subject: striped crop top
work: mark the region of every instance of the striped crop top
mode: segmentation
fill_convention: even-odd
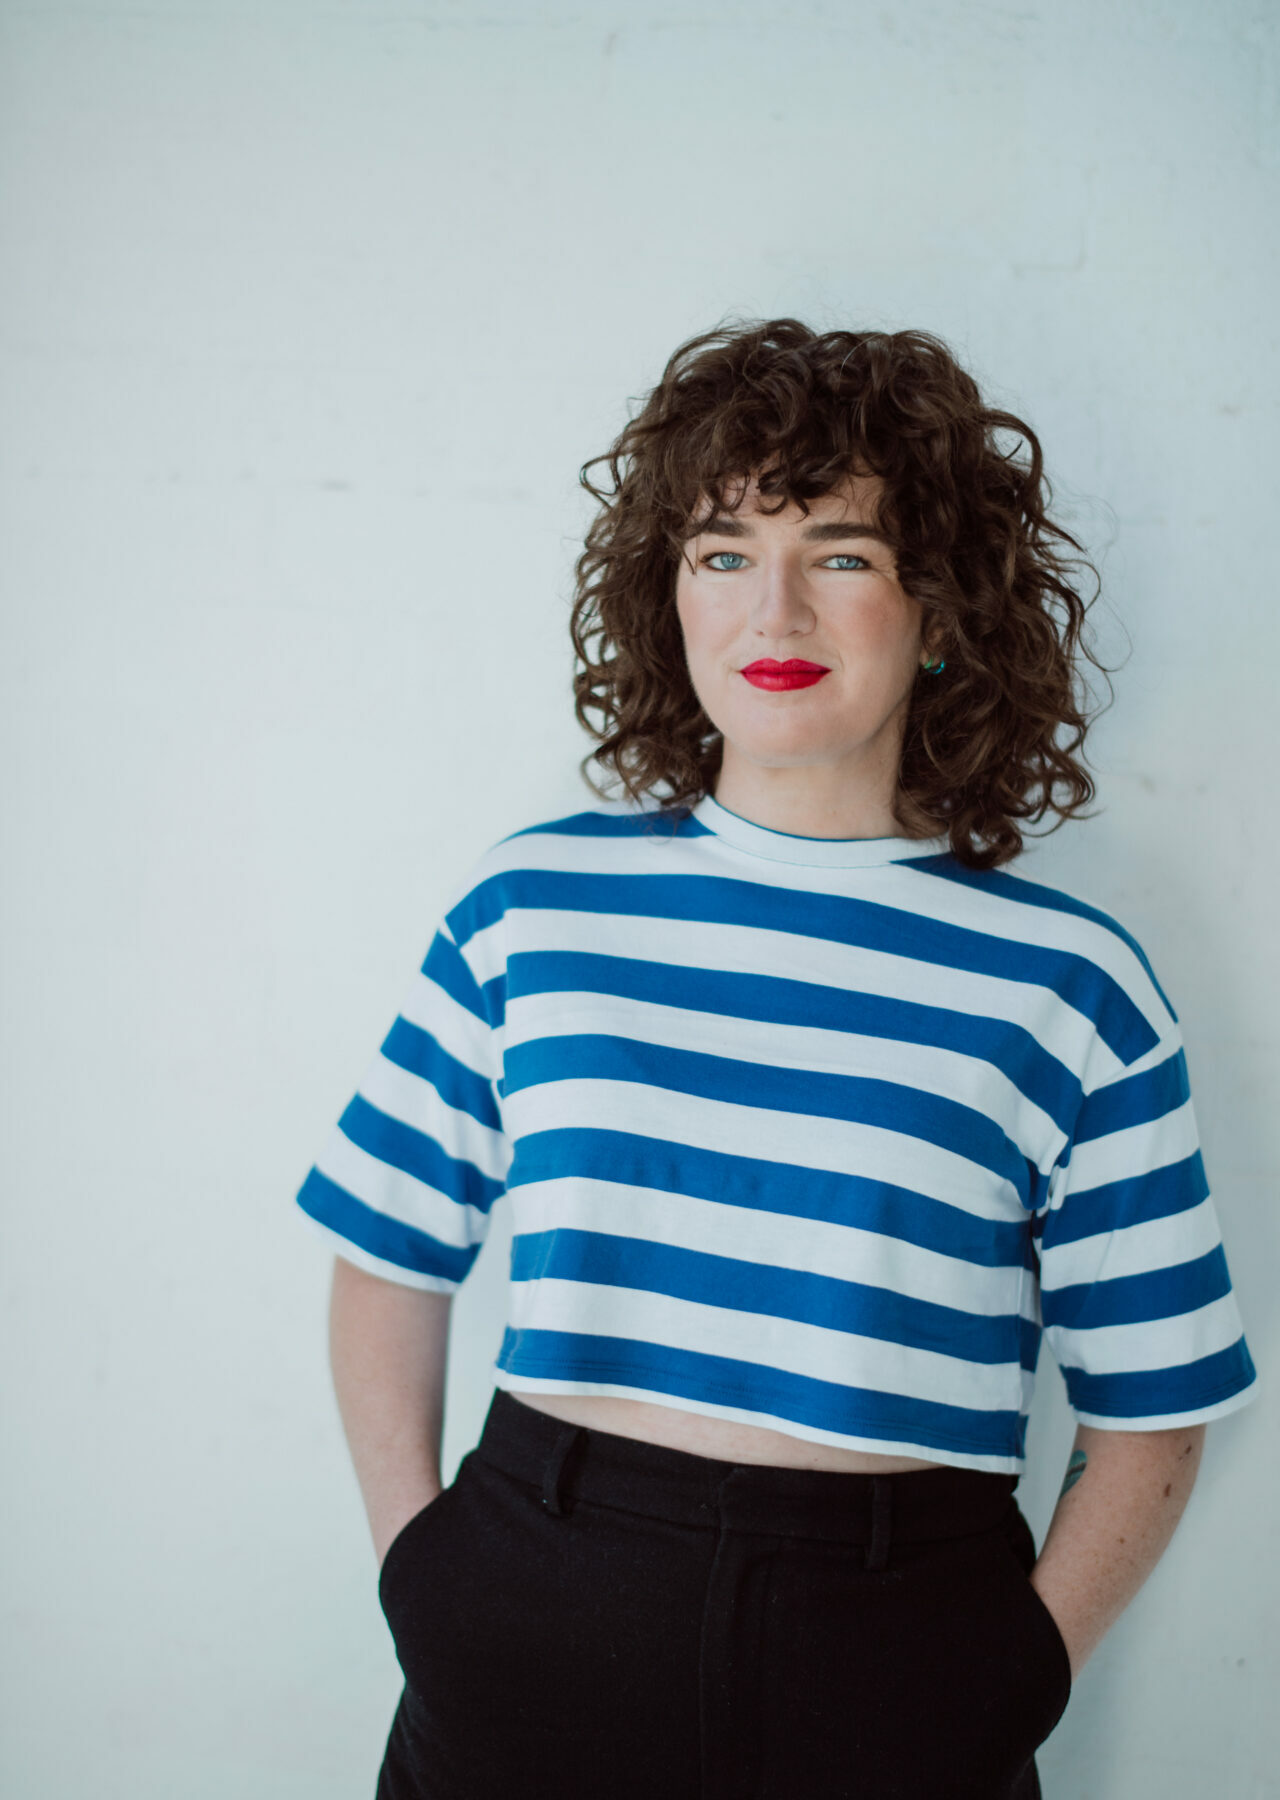
[[[336,1253],[379,1276],[422,1289],[455,1291],[473,1265],[499,1197],[509,1196],[512,1232],[506,1328],[492,1373],[497,1387],[631,1397],[861,1450],[1020,1475],[1042,1334],[1047,1335],[1078,1420],[1107,1429],[1161,1429],[1215,1419],[1254,1398],[1256,1381],[1201,1155],[1178,1020],[1139,944],[1105,912],[1030,877],[966,868],[939,838],[813,839],[756,825],[707,796],[691,808],[639,810],[605,804],[504,836],[457,883],[399,1013],[296,1196]]]

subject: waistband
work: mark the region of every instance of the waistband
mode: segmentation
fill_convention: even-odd
[[[752,1532],[873,1546],[868,1566],[882,1566],[890,1539],[913,1542],[960,1537],[989,1530],[1008,1518],[1018,1475],[956,1467],[901,1471],[882,1475],[730,1462],[573,1424],[538,1411],[502,1388],[495,1388],[474,1456],[539,1489],[541,1505],[553,1515],[568,1511],[576,1498],[682,1524],[715,1525]]]

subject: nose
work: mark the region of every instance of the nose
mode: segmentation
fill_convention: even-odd
[[[801,572],[785,555],[762,560],[755,610],[755,623],[765,635],[777,635],[812,621],[812,608],[806,595]]]

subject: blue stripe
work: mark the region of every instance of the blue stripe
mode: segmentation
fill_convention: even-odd
[[[1028,945],[864,899],[774,887],[728,877],[700,875],[625,875],[517,869],[483,879],[449,911],[448,926],[460,947],[511,910],[523,908],[624,917],[646,917],[764,929],[903,957],[909,960],[1047,988],[1091,1021],[1120,1061],[1131,1064],[1157,1044],[1158,1035],[1129,995],[1107,972],[1083,956],[1045,946]]]
[[[574,838],[603,840],[650,837],[658,834],[675,835],[689,839],[714,836],[713,832],[692,816],[691,808],[685,805],[644,810],[633,815],[611,815],[589,810],[550,821],[537,823],[513,832],[498,841],[505,843],[524,837],[547,834]]]
[[[1125,1176],[1092,1188],[1069,1192],[1060,1206],[1035,1223],[1043,1240],[1047,1239],[1050,1248],[1089,1238],[1116,1229],[1174,1216],[1201,1203],[1210,1192],[1201,1152],[1198,1148],[1179,1162]]]
[[[1006,1410],[987,1411],[941,1404],[794,1374],[759,1363],[668,1347],[636,1339],[506,1327],[496,1366],[514,1376],[607,1382],[638,1387],[654,1393],[731,1406],[836,1433],[923,1445],[936,1449],[1020,1458],[1024,1454],[1026,1415]]]
[[[1185,1104],[1191,1095],[1184,1051],[1180,1048],[1155,1067],[1141,1073],[1114,1080],[1084,1098],[1073,1132],[1074,1142],[1088,1142],[1137,1125],[1152,1122]]]
[[[502,1182],[488,1176],[468,1159],[451,1157],[435,1138],[388,1116],[357,1093],[341,1115],[338,1126],[346,1137],[370,1156],[425,1183],[457,1203],[475,1206],[486,1213],[505,1188]]]
[[[926,1045],[992,1064],[1068,1136],[1081,1107],[1081,1080],[1037,1041],[1030,1031],[1013,1022],[803,980],[670,964],[591,952],[512,952],[507,961],[507,1000],[561,992],[595,993],[714,1015]]]
[[[1011,1183],[1028,1209],[1036,1202],[1040,1174],[996,1122],[984,1114],[951,1099],[875,1078],[773,1066],[598,1034],[562,1034],[508,1047],[504,1056],[504,1098],[544,1083],[582,1079],[625,1081],[756,1109],[767,1109],[866,1124],[912,1136],[965,1157]]]
[[[489,1081],[450,1054],[431,1033],[402,1018],[398,1018],[382,1044],[381,1053],[389,1062],[428,1083],[448,1105],[471,1116],[482,1124],[496,1130],[502,1127],[501,1113]]]
[[[868,1337],[974,1363],[1005,1364],[1017,1354],[1020,1333],[1018,1315],[985,1315],[901,1295],[887,1288],[815,1272],[774,1266],[620,1235],[562,1227],[512,1238],[511,1274],[514,1280],[556,1279],[658,1294],[705,1306],[740,1311]]]
[[[1093,1281],[1042,1291],[1042,1318],[1044,1326],[1057,1326],[1074,1331],[1178,1318],[1225,1296],[1232,1289],[1221,1243],[1202,1256],[1163,1268],[1109,1279],[1101,1276]]]
[[[483,992],[461,954],[460,950],[441,929],[436,931],[420,972],[436,984],[460,1006],[487,1025],[492,1022]]]
[[[1121,1419],[1173,1415],[1211,1406],[1240,1392],[1256,1381],[1256,1370],[1243,1335],[1227,1348],[1193,1361],[1168,1368],[1091,1375],[1071,1366],[1062,1370],[1073,1410]]]
[[[1109,931],[1125,944],[1137,958],[1175,1023],[1177,1017],[1144,951],[1132,935],[1111,915],[1063,891],[1038,884],[1004,869],[978,870],[969,868],[950,852],[905,859],[906,867],[1025,905],[1035,906],[1090,920]]]
[[[313,1167],[296,1196],[297,1204],[313,1218],[372,1255],[398,1267],[462,1282],[479,1252],[480,1244],[459,1248],[445,1244],[426,1233],[372,1209]]]
[[[831,1171],[701,1149],[670,1140],[598,1128],[576,1127],[524,1133],[516,1141],[506,1181],[509,1190],[537,1182],[589,1180],[663,1192],[766,1213],[823,1221],[908,1243],[982,1267],[1031,1267],[1027,1223],[985,1219],[911,1190],[844,1171]]]

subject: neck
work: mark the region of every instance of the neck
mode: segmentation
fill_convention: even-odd
[[[893,786],[881,780],[871,792],[846,773],[828,766],[766,768],[732,762],[722,767],[711,792],[719,804],[743,818],[770,829],[816,838],[876,838],[906,835],[883,789]]]

